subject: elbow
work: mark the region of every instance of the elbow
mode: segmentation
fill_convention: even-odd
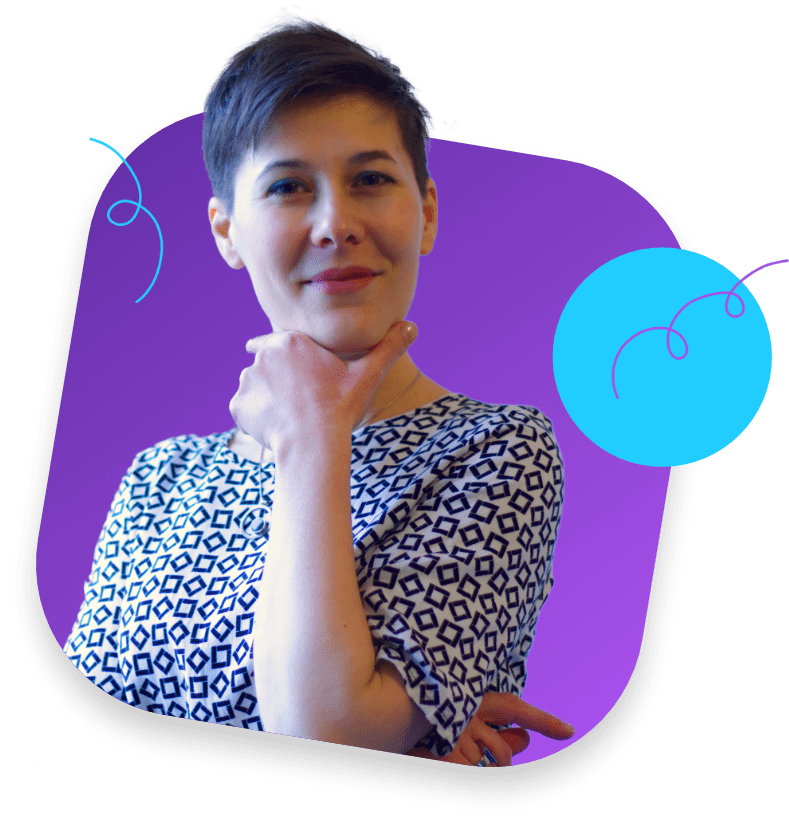
[[[394,753],[404,753],[411,750],[431,727],[424,714],[407,695],[400,676],[391,664],[383,661],[365,684],[351,683],[349,678],[329,678],[325,676],[317,683],[315,677],[305,677],[303,669],[298,676],[286,678],[290,688],[283,688],[283,679],[268,677],[263,673],[278,669],[275,665],[261,665],[263,656],[256,653],[256,686],[261,723],[267,732],[313,740]]]
[[[276,734],[344,745],[357,745],[364,746],[362,730],[360,726],[358,713],[353,710],[353,701],[332,694],[325,688],[319,691],[305,689],[301,694],[290,693],[283,699],[278,699],[274,689],[266,688],[258,697],[258,707],[264,731]]]
[[[425,729],[420,725],[415,735],[413,726],[394,714],[385,711],[379,706],[372,705],[362,697],[351,701],[333,700],[309,700],[300,705],[295,701],[288,701],[286,705],[260,705],[260,715],[264,730],[272,733],[341,745],[403,754],[411,749],[430,727],[424,720]]]

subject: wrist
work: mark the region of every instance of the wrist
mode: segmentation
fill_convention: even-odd
[[[351,429],[340,425],[323,425],[291,434],[278,439],[270,446],[278,472],[289,469],[291,465],[310,466],[315,470],[321,466],[337,467],[350,466],[351,454]]]

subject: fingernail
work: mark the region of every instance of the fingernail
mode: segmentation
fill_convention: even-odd
[[[415,324],[411,322],[407,322],[402,328],[402,333],[406,344],[410,346],[417,337],[418,330]]]

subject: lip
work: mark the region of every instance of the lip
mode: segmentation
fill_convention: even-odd
[[[306,281],[307,283],[330,282],[343,282],[354,279],[373,276],[377,273],[370,268],[355,266],[348,267],[328,269],[322,272]]]
[[[344,280],[308,281],[305,285],[317,291],[327,295],[349,294],[360,291],[365,288],[375,279],[376,275],[359,276]]]

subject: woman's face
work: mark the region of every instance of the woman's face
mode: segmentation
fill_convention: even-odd
[[[420,194],[410,157],[404,146],[395,113],[361,93],[316,102],[311,100],[288,108],[275,120],[269,135],[243,162],[236,177],[234,209],[231,217],[215,197],[209,205],[212,227],[221,253],[233,268],[247,267],[257,298],[274,331],[296,330],[307,334],[320,345],[344,357],[358,356],[380,342],[394,322],[405,319],[415,292],[419,255],[430,253],[436,234],[436,189],[430,180],[425,199]]]

